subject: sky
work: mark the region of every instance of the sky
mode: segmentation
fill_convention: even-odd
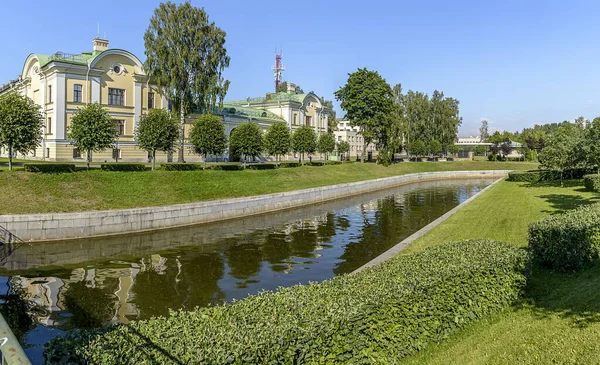
[[[349,73],[363,67],[379,72],[391,86],[401,82],[404,90],[422,91],[430,94],[436,89],[460,101],[460,112],[463,122],[459,132],[461,136],[477,135],[482,118],[489,120],[490,132],[501,130],[515,131],[531,125],[573,120],[580,115],[590,119],[600,115],[600,21],[600,1],[552,0],[456,1],[352,1],[334,0],[276,1],[192,0],[193,6],[204,7],[211,20],[228,33],[226,46],[232,61],[224,76],[232,81],[226,100],[261,96],[274,90],[272,67],[275,61],[275,49],[283,49],[284,80],[298,84],[306,91],[312,91],[331,100],[335,91],[345,84]],[[143,35],[159,0],[104,0],[100,2],[79,0],[29,1],[0,0],[0,42],[0,85],[20,75],[25,58],[31,53],[78,53],[92,50],[91,40],[99,34],[110,41],[109,47],[126,49],[145,61]],[[336,103],[339,118],[344,116]]]

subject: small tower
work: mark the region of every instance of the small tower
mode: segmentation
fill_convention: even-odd
[[[281,83],[282,79],[282,72],[285,71],[285,67],[283,66],[281,61],[282,59],[282,53],[280,50],[279,54],[276,50],[276,57],[275,55],[276,62],[275,66],[271,67],[274,73],[275,87],[275,92],[277,92],[279,84]]]

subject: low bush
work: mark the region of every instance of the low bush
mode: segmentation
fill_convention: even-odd
[[[87,331],[73,331],[46,344],[45,357],[47,363],[56,364],[65,362],[115,364],[170,363],[252,364],[349,363],[389,363],[420,350],[428,344],[442,340],[458,329],[490,313],[502,310],[515,302],[523,292],[525,283],[526,252],[506,244],[480,240],[447,244],[410,255],[397,256],[377,266],[352,275],[342,275],[323,282],[282,288],[276,293],[264,292],[234,303],[198,309],[190,312],[175,311],[167,318],[157,318],[109,328]]]
[[[326,165],[338,165],[343,163],[340,161],[330,160],[326,162]]]
[[[581,207],[563,214],[553,215],[533,223],[529,227],[529,233],[528,242],[533,261],[542,266],[559,271],[567,271],[576,270],[589,263],[596,261],[600,258],[600,203],[588,206]]]
[[[42,164],[24,163],[24,171],[30,172],[41,173],[61,173],[74,172],[76,169],[74,164],[56,164],[48,163]]]
[[[243,171],[245,166],[241,165],[209,165],[211,166],[207,166],[207,170],[211,170],[234,171]]]
[[[542,180],[542,171],[510,171],[508,177],[507,181],[521,182],[525,182],[536,183]]]
[[[325,162],[319,161],[314,161],[312,162],[308,162],[304,164],[307,166],[324,166],[325,164]]]
[[[167,171],[188,171],[203,170],[203,165],[199,164],[183,163],[169,163],[167,164],[163,164],[162,167]]]
[[[280,164],[280,168],[289,168],[298,167],[301,165],[297,162],[281,162]]]
[[[113,164],[101,164],[101,169],[104,171],[112,171],[129,172],[146,171],[147,169],[145,165],[146,164],[138,163],[115,163]]]
[[[590,174],[584,176],[584,185],[587,191],[598,192],[600,192],[600,174]]]
[[[270,164],[270,163],[268,164],[263,164],[249,165],[248,164],[247,169],[256,170],[268,170],[275,169],[278,167],[274,164]]]

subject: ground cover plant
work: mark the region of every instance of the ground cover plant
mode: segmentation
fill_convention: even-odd
[[[232,172],[215,170],[199,171],[151,171],[128,174],[106,171],[82,171],[66,174],[35,174],[18,171],[0,174],[0,193],[4,203],[0,207],[0,214],[16,214],[114,209],[186,203],[220,198],[248,196],[366,180],[412,173],[434,171],[524,169],[528,170],[538,167],[534,164],[518,162],[511,163],[464,161],[456,161],[449,163],[400,163],[385,167],[375,164],[339,164],[315,167],[309,166],[258,171],[250,170]],[[230,165],[237,169],[239,165]],[[281,167],[285,167],[285,163],[281,163]]]
[[[410,255],[398,256],[382,264],[353,275],[342,275],[321,283],[282,288],[277,293],[263,293],[232,304],[198,309],[190,312],[179,311],[166,318],[157,318],[102,330],[73,332],[48,344],[45,357],[50,364],[66,362],[116,364],[162,363],[242,363],[246,364],[285,363],[383,363],[406,356],[444,338],[467,324],[507,307],[519,298],[524,288],[526,255],[523,250],[498,242],[479,240],[447,244]]]
[[[592,264],[577,272],[563,273],[536,268],[529,277],[523,302],[509,309],[473,324],[442,342],[402,360],[401,364],[565,364],[600,364],[600,344],[597,339],[600,334],[600,265]],[[447,240],[484,238],[505,241],[517,247],[527,247],[529,224],[549,216],[559,215],[581,206],[589,205],[600,201],[598,194],[586,192],[580,181],[567,181],[562,188],[559,181],[534,184],[526,183],[502,182],[496,185],[411,245],[405,253],[415,252]]]

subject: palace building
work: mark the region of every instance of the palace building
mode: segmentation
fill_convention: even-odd
[[[147,152],[136,147],[134,133],[141,115],[154,108],[169,108],[169,101],[144,72],[142,63],[133,53],[120,49],[109,49],[107,40],[94,38],[92,51],[78,54],[69,54],[58,52],[52,55],[32,54],[27,57],[19,77],[0,88],[0,96],[14,90],[29,97],[40,106],[44,117],[41,146],[27,156],[17,157],[55,161],[82,161],[86,159],[85,153],[73,148],[68,139],[68,129],[75,112],[87,103],[98,103],[107,109],[114,120],[118,136],[112,150],[92,154],[92,160],[100,162],[117,159],[125,161],[148,161]],[[265,97],[249,98],[245,100],[225,102],[222,109],[213,114],[220,116],[225,124],[228,135],[240,124],[249,121],[256,123],[265,131],[274,123],[285,121],[292,131],[303,125],[311,126],[317,134],[327,133],[328,114],[330,110],[323,106],[322,100],[315,93],[299,94],[291,84],[285,92],[267,93]],[[188,161],[200,161],[201,157],[193,153],[190,148],[186,148],[185,154]],[[169,155],[157,152],[157,162],[167,162],[173,158]],[[186,120],[186,134],[198,115],[190,115]],[[212,157],[218,159],[230,159],[227,152],[220,156]],[[0,156],[7,156],[7,151],[0,150]]]

